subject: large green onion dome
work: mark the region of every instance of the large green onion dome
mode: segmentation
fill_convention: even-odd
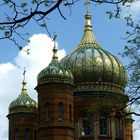
[[[35,101],[29,97],[29,94],[28,96],[26,86],[26,82],[27,81],[23,80],[22,85],[23,85],[21,95],[20,93],[19,97],[12,102],[9,107],[9,114],[14,113],[20,113],[22,112],[27,113],[25,112],[32,113],[37,112],[37,105],[36,101]]]
[[[53,53],[53,57],[51,63],[39,73],[37,79],[38,85],[48,83],[64,83],[73,84],[73,76],[70,70],[69,70],[63,66],[59,63],[57,55],[57,51],[55,43],[54,44]]]
[[[96,40],[93,34],[92,29],[91,20],[91,16],[88,12],[85,16],[85,20],[86,20],[84,33],[79,45],[76,47],[74,51],[69,54],[61,60],[61,64],[72,71],[74,78],[74,82],[77,87],[77,90],[81,91],[82,90],[98,90],[118,92],[124,92],[124,87],[126,86],[127,80],[127,74],[125,68],[118,58],[113,55],[101,47]]]

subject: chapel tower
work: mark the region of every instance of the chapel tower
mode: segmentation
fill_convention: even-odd
[[[91,21],[91,16],[87,7],[87,11],[85,15],[85,21],[84,32],[81,40],[78,46],[71,52],[61,60],[61,64],[72,72],[74,78],[74,82],[75,88],[73,95],[74,95],[74,125],[75,129],[74,134],[75,140],[131,140],[132,136],[132,118],[126,116],[126,110],[124,109],[127,105],[128,99],[127,95],[125,95],[125,88],[127,81],[127,74],[125,68],[118,58],[107,51],[101,47],[94,36]],[[86,5],[89,5],[89,2],[87,0]]]
[[[38,93],[38,102],[39,108],[38,112],[39,116],[38,115],[39,121],[38,136],[38,140],[74,140],[73,133],[73,82],[73,76],[71,72],[67,69],[62,66],[58,61],[56,43],[55,45],[55,41],[56,35],[54,38],[54,42],[53,55],[51,63],[44,69],[38,74],[37,81],[38,83],[36,89]]]
[[[36,136],[37,122],[37,103],[32,99],[31,99],[27,93],[26,83],[25,78],[25,71],[26,73],[25,69],[23,74],[24,76],[24,78],[22,84],[22,89],[21,93],[18,97],[18,98],[13,101],[10,105],[9,108],[9,114],[7,116],[9,120],[9,140],[36,140]]]

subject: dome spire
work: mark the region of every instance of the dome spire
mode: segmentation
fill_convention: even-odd
[[[26,71],[24,66],[23,78],[24,82],[25,81],[25,77]]]
[[[90,1],[88,0],[86,0],[85,4],[86,8],[86,12],[85,16],[86,22],[85,26],[85,30],[91,30],[92,31],[91,18],[91,14],[90,16],[89,11]]]
[[[54,37],[53,37],[52,41],[54,41],[54,46],[52,50],[53,52],[53,56],[51,61],[50,64],[39,73],[37,79],[38,85],[48,83],[66,83],[73,84],[73,76],[70,70],[68,69],[64,69],[66,68],[62,66],[58,60],[57,52],[56,41],[56,37],[57,37],[56,33],[54,33]]]
[[[89,8],[90,2],[91,1],[87,0],[85,1],[86,11],[88,14],[89,12]]]
[[[21,94],[23,95],[27,95],[27,91],[25,78],[26,71],[24,66],[23,78],[22,85],[22,90]]]
[[[54,41],[54,46],[52,50],[53,51],[53,55],[51,63],[50,62],[51,65],[54,64],[58,63],[57,48],[56,45],[56,40],[57,36],[55,32],[54,31],[53,43]]]
[[[53,41],[54,41],[53,54],[53,59],[58,59],[57,52],[56,44],[56,40],[57,36],[55,32],[54,34]]]
[[[81,44],[96,44],[94,45],[97,49],[99,46],[99,45],[95,38],[92,30],[91,17],[90,13],[89,12],[89,7],[90,3],[89,0],[86,0],[85,4],[86,8],[85,20],[84,33],[80,42],[80,45],[78,46],[81,46]]]
[[[33,112],[36,112],[37,110],[37,105],[36,101],[35,101],[29,97],[29,94],[28,96],[27,91],[25,77],[26,72],[25,67],[23,73],[22,89],[21,94],[17,97],[19,98],[17,98],[12,102],[11,103],[9,107],[9,114],[13,113],[24,112],[24,113],[31,112],[29,113]]]

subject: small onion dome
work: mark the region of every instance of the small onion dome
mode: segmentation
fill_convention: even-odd
[[[111,90],[112,88],[112,84],[118,91],[118,89],[122,91],[126,85],[127,81],[127,74],[125,68],[118,58],[114,56],[110,53],[105,50],[99,45],[94,36],[92,30],[91,20],[91,16],[88,12],[85,16],[86,23],[84,33],[80,43],[75,49],[74,51],[69,54],[60,61],[62,65],[66,67],[68,69],[70,69],[73,74],[74,78],[74,82],[80,90],[84,90],[86,89],[90,90],[94,89],[96,85],[100,86],[104,89],[106,89],[109,85]]]
[[[28,112],[29,113],[36,112],[37,110],[37,105],[36,101],[35,101],[29,97],[27,93],[26,84],[25,80],[23,80],[22,85],[23,85],[21,95],[20,93],[19,97],[12,102],[9,107],[9,114],[14,113],[19,113],[24,112],[24,113]]]
[[[55,43],[54,44],[53,53],[53,57],[51,63],[44,69],[39,73],[37,79],[38,85],[48,83],[64,83],[73,84],[73,76],[70,70],[69,70],[63,66],[58,62],[57,51]]]

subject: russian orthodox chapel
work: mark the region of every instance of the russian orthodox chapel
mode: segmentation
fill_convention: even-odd
[[[125,88],[127,81],[127,74],[125,68],[118,58],[113,55],[100,46],[96,40],[92,30],[91,20],[91,16],[88,11],[85,15],[85,23],[83,35],[79,44],[75,49],[66,56],[59,62],[57,55],[57,48],[54,40],[53,57],[49,65],[40,72],[37,77],[37,85],[35,88],[38,94],[38,104],[32,99],[31,99],[27,93],[25,77],[22,83],[22,91],[18,98],[16,99],[10,104],[8,117],[9,121],[9,140],[133,140],[132,127],[133,121],[131,115],[125,115],[129,110],[125,108],[129,99],[125,93]]]

